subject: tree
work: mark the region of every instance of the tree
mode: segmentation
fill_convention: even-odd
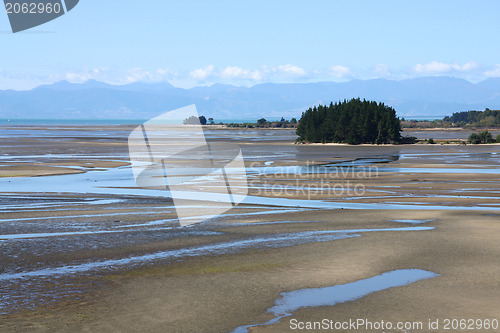
[[[199,117],[199,121],[201,125],[205,125],[207,124],[207,120],[205,116],[203,116],[203,115]]]
[[[444,117],[443,120],[445,122],[450,122],[455,125],[461,126],[462,127],[467,125],[474,126],[480,126],[484,127],[495,126],[500,126],[500,110],[491,110],[486,107],[485,111],[471,111],[457,112],[450,116]]]
[[[210,117],[209,119],[208,117],[208,121],[209,125],[214,125],[215,123],[214,122],[214,118]]]
[[[257,125],[263,127],[261,126],[265,126],[267,122],[268,121],[264,118],[259,119],[257,121]]]
[[[372,101],[360,100],[359,98],[336,103],[331,102],[329,106],[325,105],[314,106],[305,111],[299,121],[296,132],[299,137],[297,141],[308,142],[334,142],[354,144],[367,143],[375,143],[379,144],[388,143],[397,143],[401,142],[401,126],[399,118],[397,118],[395,110],[383,104]]]
[[[468,138],[468,142],[472,144],[477,144],[481,143],[481,140],[478,134],[476,133],[471,133],[469,137]]]
[[[486,130],[479,133],[480,138],[482,143],[487,144],[487,143],[491,143],[495,142],[495,141],[492,136],[492,134],[488,131]]]
[[[479,133],[473,133],[469,136],[468,141],[473,144],[486,144],[495,142],[495,140],[492,135],[489,131],[486,130]]]

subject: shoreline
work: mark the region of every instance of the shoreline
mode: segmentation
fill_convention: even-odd
[[[406,127],[401,130],[406,131],[468,131],[466,130],[475,131],[481,131],[485,130],[492,131],[500,131],[500,127],[494,128],[473,127],[469,128],[457,127],[446,127],[426,128],[406,128]]]

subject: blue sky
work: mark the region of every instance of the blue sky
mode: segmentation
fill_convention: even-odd
[[[219,83],[250,85],[266,82],[291,82],[340,81],[375,78],[402,79],[433,75],[445,75],[459,77],[475,82],[491,77],[500,77],[500,0],[467,1],[433,0],[408,1],[280,0],[225,1],[163,0],[82,0],[72,11],[53,21],[25,32],[11,34],[6,13],[0,14],[0,89],[28,89],[41,84],[65,80],[80,82],[91,79],[117,84],[141,81],[148,82],[167,81],[181,87]]]

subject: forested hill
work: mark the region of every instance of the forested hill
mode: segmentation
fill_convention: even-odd
[[[401,140],[401,128],[400,121],[394,109],[382,103],[364,100],[362,102],[359,98],[347,101],[332,103],[328,106],[324,105],[319,105],[309,109],[303,113],[297,128],[298,142],[327,142],[357,144],[366,143],[376,144],[391,143],[399,143]]]
[[[484,111],[472,111],[456,112],[451,116],[443,118],[443,122],[449,122],[456,126],[462,127],[463,126],[476,126],[481,127],[500,126],[500,110],[493,110],[487,109]]]

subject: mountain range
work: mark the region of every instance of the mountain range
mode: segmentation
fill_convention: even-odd
[[[216,122],[222,119],[257,119],[263,117],[269,119],[299,117],[303,111],[314,105],[359,97],[383,102],[395,108],[400,117],[413,118],[433,118],[450,115],[454,112],[473,110],[500,109],[500,78],[492,78],[476,83],[453,77],[437,76],[439,77],[424,77],[397,81],[384,79],[356,80],[345,82],[287,83],[267,83],[246,87],[218,84],[194,87],[189,89],[176,88],[167,82],[155,83],[135,83],[124,85],[113,85],[92,80],[80,84],[63,81],[48,85],[43,85],[27,91],[0,90],[0,119],[149,119],[167,111],[191,104],[196,104],[199,114],[214,118]]]

